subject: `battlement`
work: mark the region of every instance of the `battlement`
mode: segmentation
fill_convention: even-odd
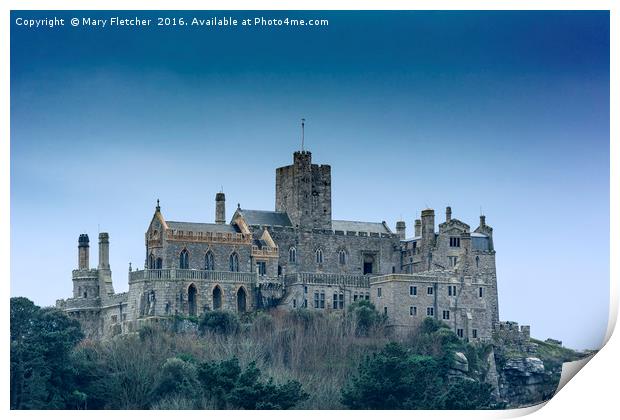
[[[493,330],[497,337],[498,338],[508,342],[521,342],[526,341],[530,339],[530,326],[528,325],[519,326],[518,322],[506,321],[501,321],[493,324]]]

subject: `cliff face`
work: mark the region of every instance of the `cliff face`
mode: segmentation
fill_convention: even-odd
[[[497,381],[497,394],[498,400],[506,404],[507,409],[534,405],[550,399],[555,394],[560,379],[563,363],[580,359],[588,355],[565,348],[552,340],[544,342],[529,338],[516,341],[507,340],[496,337],[493,346],[493,358]],[[491,365],[488,370],[492,370]]]

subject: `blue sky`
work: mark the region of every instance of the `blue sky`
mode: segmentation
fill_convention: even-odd
[[[77,262],[77,237],[85,231],[91,237],[91,265],[95,266],[97,229],[109,232],[115,290],[127,290],[127,263],[141,267],[144,262],[144,234],[158,197],[169,220],[213,221],[215,193],[224,187],[229,218],[238,202],[245,208],[274,209],[274,168],[291,163],[292,152],[299,148],[299,119],[306,117],[306,144],[315,162],[332,164],[333,218],[394,223],[402,216],[411,234],[414,220],[425,206],[434,207],[441,223],[446,205],[452,206],[454,216],[475,227],[482,207],[495,234],[501,318],[531,325],[534,337],[555,337],[576,348],[599,347],[607,326],[609,294],[609,14],[603,12],[138,12],[53,12],[58,17],[163,16],[275,16],[329,18],[329,27],[297,28],[57,28],[31,29],[15,26],[15,17],[47,17],[45,12],[11,12],[11,296],[26,295],[42,306],[71,295],[70,275]]]

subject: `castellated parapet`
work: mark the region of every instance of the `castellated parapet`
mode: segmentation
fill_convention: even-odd
[[[370,300],[380,312],[387,314],[389,327],[396,331],[406,331],[415,327],[428,316],[445,322],[463,340],[488,340],[496,327],[506,334],[506,326],[499,323],[493,230],[482,216],[478,227],[472,232],[469,225],[452,216],[452,207],[447,207],[445,221],[436,226],[434,209],[423,209],[414,224],[414,237],[408,238],[404,220],[398,221],[393,232],[386,222],[371,222],[331,219],[331,166],[312,164],[310,151],[296,151],[292,164],[276,169],[275,211],[245,209],[239,205],[227,224],[225,218],[225,197],[223,191],[216,194],[215,223],[178,222],[165,217],[158,202],[145,234],[144,268],[128,272],[129,291],[125,293],[114,293],[109,261],[110,237],[106,232],[99,235],[99,260],[97,268],[90,268],[88,258],[88,236],[82,233],[78,240],[78,268],[72,272],[73,294],[71,298],[57,301],[57,306],[80,321],[90,338],[104,338],[136,330],[141,325],[177,315],[200,316],[208,311],[223,310],[243,312],[269,308],[289,309],[304,308],[321,311],[341,311],[356,300]],[[523,335],[529,331],[523,326],[519,333]]]

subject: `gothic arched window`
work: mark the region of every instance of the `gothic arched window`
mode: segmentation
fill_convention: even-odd
[[[322,264],[323,262],[323,253],[322,249],[318,248],[315,253],[316,257],[316,263],[318,264]]]
[[[479,256],[476,256],[476,260],[475,258],[476,264],[476,268],[479,268],[479,264],[480,260]]]
[[[342,248],[339,252],[339,264],[344,265],[346,264],[347,260],[347,255],[345,250],[343,249]]]
[[[205,259],[205,270],[208,270],[213,271],[215,268],[214,260],[214,256],[212,252],[210,250],[206,252]]]
[[[239,258],[237,253],[233,252],[230,256],[229,261],[229,267],[231,272],[238,272],[239,270]]]
[[[154,255],[151,253],[149,256],[148,268],[150,269],[154,269],[155,267],[155,262]]]
[[[295,263],[297,262],[296,253],[296,249],[295,247],[291,247],[289,250],[289,262],[291,263]]]
[[[183,249],[180,254],[179,259],[179,268],[182,269],[189,269],[189,252],[185,249]]]

